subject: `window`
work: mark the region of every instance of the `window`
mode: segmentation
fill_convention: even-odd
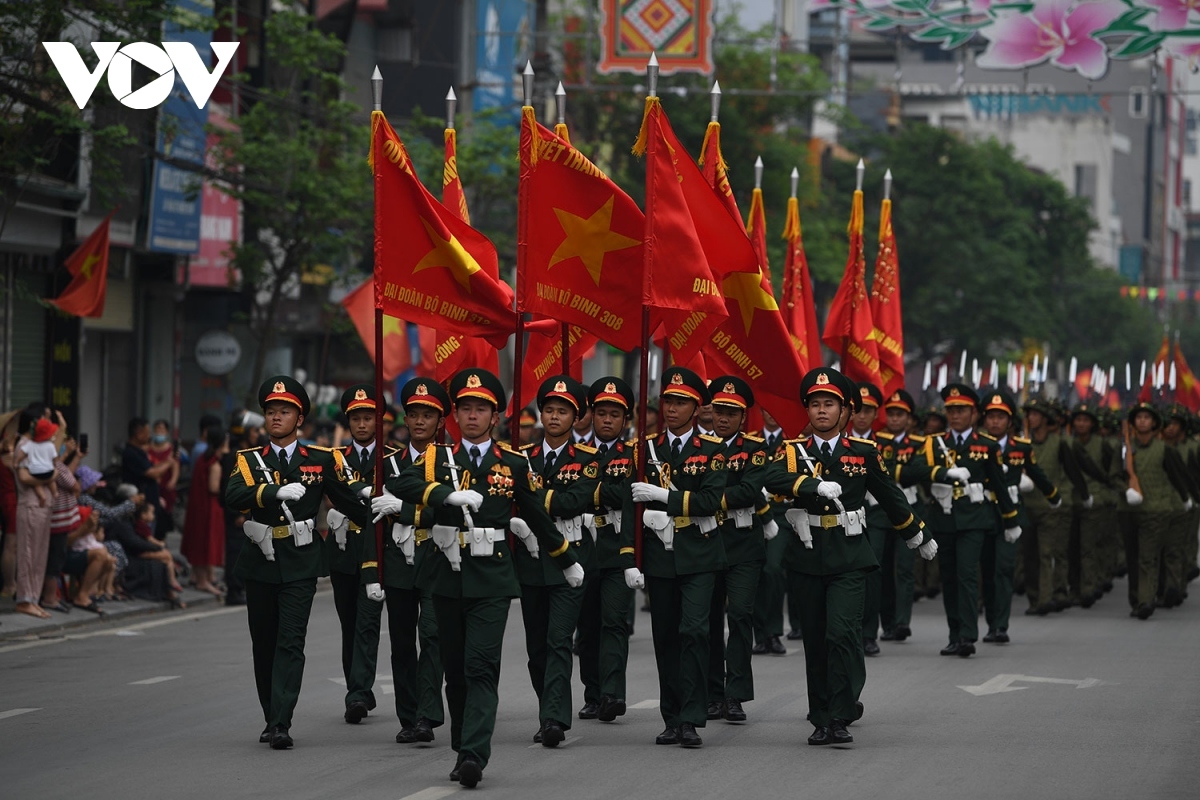
[[[1146,118],[1148,106],[1148,95],[1147,90],[1143,87],[1136,87],[1130,90],[1129,103],[1129,114],[1131,118],[1140,119]]]

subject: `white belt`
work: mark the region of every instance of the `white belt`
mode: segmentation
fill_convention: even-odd
[[[967,484],[966,491],[968,501],[974,504],[983,502],[987,499],[983,483],[971,482]]]
[[[675,530],[674,518],[668,515],[666,511],[652,510],[648,509],[643,512],[644,523],[653,530],[663,544],[666,551],[673,551],[673,542]]]
[[[505,529],[483,527],[485,528],[472,528],[464,533],[464,537],[470,546],[470,554],[474,557],[490,557],[494,555],[494,544],[505,539],[507,533]]]
[[[730,509],[727,513],[727,518],[731,518],[734,522],[735,528],[739,529],[743,529],[752,527],[755,510],[752,506],[743,508]]]
[[[577,516],[569,518],[554,518],[554,524],[559,533],[570,543],[576,543],[582,540],[583,516]]]
[[[846,536],[856,536],[862,534],[866,524],[866,510],[861,508],[837,514],[819,515],[810,513],[802,509],[792,508],[786,514],[787,518],[796,532],[801,535],[802,539],[807,538],[801,532],[807,533],[810,528],[830,529],[836,527],[843,527]]]
[[[582,518],[583,527],[587,529],[590,533],[594,542],[598,539],[598,529],[604,527],[611,525],[614,529],[614,533],[619,536],[621,531],[622,513],[620,510],[609,510],[602,514],[583,513]]]

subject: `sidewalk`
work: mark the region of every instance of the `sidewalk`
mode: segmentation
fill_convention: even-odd
[[[15,604],[12,599],[0,599],[0,641],[36,638],[51,638],[64,632],[87,627],[95,628],[102,626],[118,627],[134,618],[151,614],[168,612],[172,611],[170,602],[155,602],[136,599],[101,604],[105,614],[101,615],[73,607],[69,613],[51,612],[51,618],[43,620],[15,612]],[[188,613],[199,609],[214,608],[224,601],[209,593],[185,587],[181,598],[188,608],[179,610],[173,613]]]

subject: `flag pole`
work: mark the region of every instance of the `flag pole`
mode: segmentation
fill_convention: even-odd
[[[373,496],[380,496],[383,490],[384,406],[383,382],[384,336],[384,314],[382,306],[382,285],[380,279],[381,270],[378,255],[379,236],[375,236],[376,256],[374,266],[374,306],[375,373],[374,378],[375,408],[375,443],[373,481]],[[381,516],[374,524],[375,545],[378,556],[378,580],[382,586],[384,579],[383,536],[384,523]],[[382,87],[383,79],[377,64],[371,79],[373,111],[382,113]],[[382,164],[382,159],[374,158],[373,194],[374,226],[378,226],[379,214],[377,206],[376,179]],[[375,148],[374,137],[370,147]],[[335,448],[341,443],[334,443]]]
[[[647,303],[648,297],[649,268],[652,254],[652,214],[647,206],[645,218],[644,247],[643,299],[640,338],[640,367],[638,405],[637,438],[639,445],[634,449],[637,454],[636,475],[639,483],[645,480],[647,454],[645,445],[640,444],[646,431],[648,392],[650,321],[650,309]],[[646,195],[647,205],[653,194],[653,181],[654,171],[652,162],[656,151],[656,137],[648,134],[646,154]],[[659,73],[659,66],[656,56],[652,51],[647,67],[647,98],[656,98]],[[634,513],[635,533],[635,563],[640,570],[642,564],[644,526],[641,513]]]
[[[526,271],[527,247],[527,222],[526,215],[528,203],[527,199],[528,177],[523,169],[519,179],[518,204],[517,277],[516,307],[517,315],[514,350],[513,395],[513,418],[510,426],[511,444],[514,449],[519,447],[521,400],[525,329],[524,310],[522,306],[521,281]],[[533,113],[532,102],[534,74],[531,64],[528,60],[522,75],[523,97],[523,113]],[[536,141],[531,146],[536,147]]]
[[[570,340],[570,325],[564,321],[561,325],[561,355],[563,367],[563,374],[571,375]],[[566,120],[565,116],[566,110],[566,93],[561,80],[555,90],[556,118],[558,126],[565,128]]]

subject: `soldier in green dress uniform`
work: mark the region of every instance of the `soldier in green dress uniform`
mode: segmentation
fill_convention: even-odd
[[[383,607],[386,602],[396,714],[402,726],[395,739],[399,744],[434,742],[434,729],[445,723],[442,696],[442,670],[432,594],[419,588],[419,575],[430,560],[435,546],[429,543],[430,528],[436,518],[433,509],[401,501],[387,491],[372,500],[372,513],[385,515],[381,580],[379,556],[373,530],[369,526],[362,537],[361,579],[368,597],[375,602],[360,603],[356,630],[354,668],[356,686],[372,687],[375,677]],[[387,482],[396,478],[417,460],[444,430],[444,420],[452,405],[444,387],[430,378],[417,377],[407,382],[398,393],[411,439],[405,448],[390,452],[385,460]]]
[[[388,482],[387,489],[403,502],[432,507],[436,518],[429,534],[437,549],[420,581],[432,591],[451,720],[451,745],[459,757],[450,777],[469,789],[478,783],[489,760],[496,715],[502,645],[511,599],[521,595],[507,535],[510,531],[523,541],[533,536],[573,586],[582,585],[584,575],[569,544],[545,511],[526,457],[491,438],[507,399],[499,379],[486,370],[471,368],[454,375],[449,387],[462,440],[451,447],[429,447],[400,477]]]
[[[664,371],[660,405],[664,431],[639,443],[646,448],[646,481],[631,484],[632,500],[644,504],[643,564],[650,603],[655,654],[660,690],[660,712],[667,727],[656,739],[656,744],[700,747],[703,741],[695,729],[705,727],[708,683],[709,616],[716,574],[727,566],[716,518],[725,489],[725,459],[722,440],[697,434],[695,420],[698,408],[710,403],[710,395],[703,379],[684,367],[672,367]]]
[[[742,432],[748,411],[754,404],[754,395],[749,384],[737,376],[723,375],[711,379],[709,386],[712,398],[714,434],[724,442],[726,482],[718,523],[727,563],[726,570],[717,573],[710,611],[708,698],[707,719],[723,718],[732,722],[745,722],[746,716],[742,703],[755,699],[751,661],[754,608],[758,585],[766,555],[766,538],[775,538],[779,530],[763,491],[767,462],[765,442],[761,437]],[[729,633],[728,642],[724,639],[727,620]]]
[[[888,475],[874,443],[842,435],[840,419],[848,400],[858,391],[854,383],[830,368],[818,368],[804,375],[799,394],[808,410],[813,436],[791,440],[768,469],[767,490],[793,499],[785,515],[791,529],[785,563],[789,573],[789,589],[800,596],[810,720],[816,729],[808,740],[809,745],[844,744],[854,741],[846,726],[862,716],[861,694],[866,675],[861,628],[867,573],[879,567],[864,531],[866,493],[874,495],[889,516],[894,530],[925,558],[934,558],[938,544],[924,538],[924,524],[915,514],[894,479]]]
[[[585,529],[594,539],[593,569],[588,570],[579,621],[579,639],[580,677],[584,686],[584,704],[578,713],[579,718],[610,722],[626,713],[626,674],[629,646],[628,617],[632,609],[635,589],[644,587],[644,577],[635,562],[633,506],[629,486],[635,472],[634,449],[621,439],[635,403],[632,389],[620,378],[608,375],[593,383],[588,393],[598,463],[599,479],[584,518]]]
[[[863,647],[865,655],[874,657],[881,653],[877,640],[880,626],[880,614],[882,603],[883,577],[881,569],[869,572],[866,577],[866,593],[864,602],[863,629]],[[860,401],[860,407],[851,415],[848,429],[852,438],[875,441],[874,426],[883,400],[881,388],[867,382],[863,382],[854,386]],[[866,537],[875,556],[876,562],[882,565],[886,543],[891,537],[891,526],[887,515],[873,495],[868,492],[866,500]]]
[[[526,536],[514,555],[521,592],[521,606],[530,678],[539,701],[539,727],[533,741],[549,748],[558,747],[571,725],[572,638],[578,623],[584,587],[569,585],[561,568],[539,547],[535,538]],[[589,509],[599,480],[595,448],[573,442],[572,431],[581,409],[586,407],[587,388],[568,375],[555,375],[542,382],[536,397],[544,435],[542,442],[520,448],[536,480],[542,504],[560,534],[570,543],[570,551],[585,573],[591,575],[594,541],[584,528],[583,514]]]
[[[318,577],[327,574],[324,551],[314,524],[323,497],[328,496],[338,510],[352,515],[361,526],[370,518],[359,496],[369,496],[371,487],[348,478],[341,452],[299,444],[297,434],[311,403],[302,385],[288,376],[278,376],[265,381],[257,394],[270,440],[264,447],[239,451],[226,491],[226,503],[246,516],[244,531],[253,544],[243,547],[234,571],[245,582],[248,620],[252,642],[255,680],[267,727],[259,738],[276,750],[293,747],[290,728],[301,685],[304,663],[304,642]]]
[[[912,635],[911,622],[915,588],[915,555],[908,547],[899,547],[895,537],[889,536],[885,539],[881,570],[882,597],[880,605],[881,641],[904,641]],[[888,474],[899,482],[900,468],[923,450],[926,437],[909,432],[915,407],[914,398],[906,391],[901,389],[894,392],[884,404],[885,429],[878,432],[875,437]],[[906,499],[917,514],[924,519],[925,510],[916,485],[900,486]]]
[[[786,576],[782,562],[787,542],[786,537],[776,536],[766,542],[766,555],[757,593],[754,617],[754,631],[755,643],[752,653],[757,654],[787,655],[787,647],[782,644],[784,599],[786,592]],[[754,433],[764,439],[764,448],[769,462],[782,449],[785,438],[784,431],[767,409],[760,409],[764,422],[763,429]],[[769,517],[778,527],[782,521],[784,499],[771,495]],[[799,636],[799,615],[798,610],[790,621]]]

